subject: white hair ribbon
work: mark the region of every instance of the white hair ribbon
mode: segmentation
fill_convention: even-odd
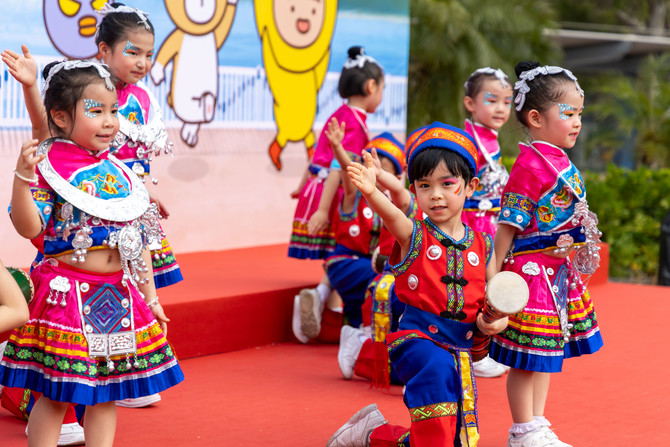
[[[116,7],[111,6],[109,3],[105,3],[100,10],[96,12],[103,17],[109,14],[120,13],[134,13],[138,15],[140,19],[140,22],[137,22],[143,24],[147,30],[151,30],[147,17],[149,14],[139,9],[123,5]]]
[[[501,82],[503,88],[507,88],[510,84],[508,83],[506,74],[500,69],[494,69],[491,67],[484,67],[476,70],[470,75],[468,79],[464,84],[465,89],[467,90],[470,79],[479,74],[491,74]]]
[[[584,96],[584,92],[579,85],[577,79],[570,70],[557,66],[550,66],[540,66],[531,70],[523,71],[519,76],[519,80],[515,84],[514,89],[518,91],[514,101],[517,105],[515,110],[520,111],[525,103],[525,95],[530,92],[530,88],[527,83],[532,81],[537,75],[550,75],[562,73],[565,73],[568,78],[574,81],[577,89],[582,97]]]
[[[360,49],[361,53],[357,54],[355,58],[348,58],[345,62],[343,66],[345,69],[349,69],[355,67],[362,69],[365,63],[368,62],[375,63],[379,65],[375,59],[370,56],[366,55],[363,48]]]
[[[97,62],[80,60],[69,60],[60,62],[52,66],[44,83],[42,93],[44,95],[48,89],[52,78],[55,74],[62,70],[68,70],[82,68],[92,67],[96,69],[101,78],[105,80],[106,86],[108,90],[114,90],[114,86],[111,80],[111,74],[103,65]]]

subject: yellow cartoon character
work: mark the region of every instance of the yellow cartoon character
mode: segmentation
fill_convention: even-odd
[[[312,128],[317,106],[317,94],[322,85],[328,66],[330,54],[330,45],[335,25],[337,10],[337,0],[254,0],[257,29],[262,43],[263,60],[268,82],[274,98],[274,115],[278,133],[268,150],[276,169],[281,170],[280,154],[288,141],[299,142],[303,140],[310,160],[314,149],[315,138]]]
[[[180,138],[191,147],[196,146],[200,124],[212,121],[214,116],[218,93],[218,51],[222,46],[228,35],[233,22],[237,6],[237,0],[220,1],[216,0],[165,0],[167,12],[176,26],[161,45],[150,73],[154,83],[158,86],[165,78],[165,67],[172,61],[173,65],[171,86],[167,101],[183,124]]]

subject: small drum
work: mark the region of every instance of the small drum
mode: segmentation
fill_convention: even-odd
[[[34,293],[34,286],[32,281],[30,277],[26,272],[21,269],[13,267],[6,267],[7,269],[19,286],[28,304],[31,300]]]
[[[486,299],[483,310],[483,318],[487,323],[491,323],[506,316],[515,314],[523,310],[527,304],[529,297],[529,291],[527,283],[521,276],[516,273],[508,271],[502,271],[495,275],[488,281],[486,289]],[[472,358],[475,362],[484,358],[488,354],[490,341],[491,337],[481,333],[477,328],[473,338],[473,345],[471,349]]]

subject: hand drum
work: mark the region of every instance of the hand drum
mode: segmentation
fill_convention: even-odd
[[[506,316],[515,314],[523,310],[528,302],[529,294],[528,286],[525,280],[518,274],[510,271],[502,271],[493,276],[487,283],[486,292],[486,299],[483,311],[483,317],[486,322],[491,323]]]

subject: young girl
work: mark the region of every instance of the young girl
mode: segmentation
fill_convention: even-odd
[[[572,73],[562,68],[523,61],[514,68],[520,80],[515,85],[516,116],[528,131],[530,143],[522,143],[502,198],[502,207],[495,239],[495,250],[500,268],[518,273],[528,282],[530,298],[524,311],[509,318],[509,325],[505,331],[493,338],[490,355],[494,360],[511,367],[507,382],[507,394],[514,424],[510,430],[508,447],[568,446],[557,439],[544,415],[551,373],[561,371],[563,359],[596,352],[603,344],[589,294],[580,278],[580,273],[593,273],[599,262],[597,244],[599,237],[595,217],[588,209],[585,186],[580,174],[562,148],[572,148],[581,129],[584,94]],[[573,263],[567,257],[578,246]]]
[[[371,446],[392,445],[433,446],[459,445],[476,446],[478,439],[475,380],[471,372],[471,358],[469,352],[475,327],[487,334],[498,333],[508,324],[506,318],[490,323],[485,322],[480,314],[484,301],[485,282],[495,273],[496,264],[491,235],[473,231],[460,220],[465,199],[472,195],[477,186],[476,143],[462,130],[437,122],[427,128],[413,144],[408,155],[408,168],[410,187],[427,218],[420,220],[409,219],[389,201],[375,186],[375,177],[370,156],[364,155],[366,165],[352,164],[347,171],[352,181],[363,194],[371,207],[377,211],[396,240],[390,260],[394,272],[396,294],[407,305],[397,332],[386,337],[392,367],[406,386],[404,398],[412,420],[411,429],[388,425],[374,404],[359,411],[331,437],[326,446]]]
[[[508,176],[506,169],[500,162],[501,153],[498,141],[498,130],[509,120],[513,92],[508,77],[499,69],[486,67],[475,70],[464,84],[465,94],[463,101],[466,110],[470,115],[470,119],[465,120],[465,129],[476,141],[479,149],[477,178],[479,178],[479,185],[472,197],[466,200],[462,216],[462,221],[476,231],[484,231],[494,236],[500,209],[500,198]],[[498,377],[504,374],[509,368],[492,361],[487,355],[481,360],[474,363],[475,377]]]
[[[28,323],[12,333],[0,366],[0,383],[6,386],[27,388],[43,394],[32,410],[28,426],[29,446],[56,446],[63,417],[69,402],[87,405],[84,428],[87,444],[112,446],[114,438],[117,400],[145,396],[161,391],[182,381],[183,374],[165,337],[168,321],[156,296],[146,244],[161,237],[157,207],[149,202],[148,192],[137,176],[108,152],[118,129],[118,106],[113,77],[105,67],[95,62],[67,61],[45,66],[44,104],[49,126],[57,138],[47,139],[36,148],[36,140],[24,142],[17,164],[12,193],[11,213],[12,221],[19,234],[32,240],[46,257],[30,274],[36,286]]]
[[[321,132],[313,158],[298,189],[298,200],[289,247],[289,256],[304,259],[324,259],[330,255],[335,247],[334,231],[330,223],[336,212],[339,199],[340,169],[330,169],[334,156],[325,132]],[[366,118],[368,113],[374,113],[382,99],[384,84],[384,75],[381,66],[359,46],[349,48],[349,57],[343,67],[339,81],[338,90],[345,103],[331,115],[327,122],[334,118],[340,123],[345,122],[345,135],[342,145],[353,156],[360,156],[362,150],[369,140]],[[304,289],[294,303],[300,308],[300,312],[293,312],[300,317],[300,323],[294,325],[305,339],[315,338],[320,332],[321,313],[330,294],[331,288],[325,275],[316,289]]]
[[[463,221],[476,231],[484,231],[495,236],[501,194],[508,176],[504,167],[500,162],[501,154],[498,139],[498,130],[509,120],[513,92],[508,77],[500,70],[487,67],[479,69],[472,73],[464,85],[465,89],[464,105],[471,118],[465,120],[465,129],[477,142],[479,151],[477,176],[480,180],[479,185],[472,197],[466,200],[462,217]]]

